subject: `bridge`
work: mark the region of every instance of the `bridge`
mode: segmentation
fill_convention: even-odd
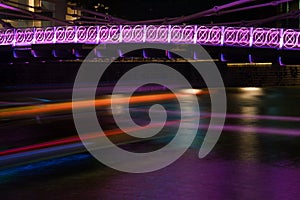
[[[4,29],[0,30],[0,45],[10,45],[14,47],[21,47],[39,44],[95,44],[138,43],[173,43],[196,44],[211,46],[221,46],[259,48],[266,48],[288,50],[300,50],[300,30],[277,28],[232,27],[218,26],[182,25],[113,25],[111,26],[104,25],[100,26],[66,26],[48,27],[34,28]]]
[[[283,28],[276,28],[258,27],[271,22],[295,18],[300,15],[300,10],[288,9],[284,12],[264,18],[237,22],[224,22],[208,25],[200,21],[201,25],[181,25],[185,23],[195,23],[191,20],[217,15],[220,16],[232,13],[243,12],[261,8],[282,6],[289,3],[296,8],[298,4],[290,0],[275,0],[271,2],[255,3],[251,0],[240,0],[217,6],[186,16],[138,21],[132,21],[93,11],[73,5],[64,5],[60,3],[57,7],[64,6],[65,11],[54,16],[59,18],[43,15],[47,11],[40,2],[32,3],[28,5],[12,1],[0,1],[0,8],[6,9],[5,16],[22,19],[40,20],[40,25],[35,24],[24,28],[10,24],[0,19],[0,23],[5,28],[0,30],[0,57],[3,61],[14,62],[21,59],[26,60],[33,58],[83,58],[95,45],[102,44],[137,43],[185,44],[196,44],[203,45],[208,51],[212,57],[222,61],[256,62],[257,61],[282,63],[297,63],[300,51],[300,30]],[[101,52],[95,55],[101,58]],[[88,50],[87,45],[91,45]],[[61,13],[65,12],[66,16]]]
[[[26,60],[33,58],[47,58],[51,57],[62,58],[84,58],[92,49],[96,44],[143,43],[180,44],[198,44],[206,47],[212,58],[217,59],[223,62],[269,62],[276,63],[280,65],[291,64],[298,64],[298,60],[300,47],[300,30],[279,28],[243,27],[217,26],[185,25],[97,25],[93,26],[65,26],[30,28],[0,29],[0,45],[1,57],[3,61],[14,62],[16,58]],[[104,50],[97,50],[96,57],[102,57]],[[174,54],[167,52],[168,58],[174,58]],[[194,53],[191,59],[197,59],[197,55]],[[143,52],[136,57],[145,57]],[[89,48],[82,46],[90,44]]]

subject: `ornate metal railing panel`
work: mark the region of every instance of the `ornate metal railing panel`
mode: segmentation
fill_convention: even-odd
[[[147,42],[156,43],[182,43],[221,46],[252,47],[263,48],[290,49],[300,49],[300,30],[276,28],[231,27],[221,26],[178,25],[115,25],[107,26],[104,25],[100,26],[62,26],[52,27],[13,29],[0,29],[0,45],[25,46],[29,46],[33,44],[53,44],[76,43],[90,43],[94,44],[109,43],[143,43]]]

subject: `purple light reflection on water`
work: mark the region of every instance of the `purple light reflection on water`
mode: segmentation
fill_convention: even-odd
[[[224,127],[222,126],[211,126],[210,128],[217,130],[231,131],[236,132],[251,133],[272,134],[277,135],[298,136],[300,136],[300,130],[298,129],[288,129],[268,127],[261,127],[249,125],[226,125],[225,123]],[[246,119],[251,118],[265,120],[285,121],[296,122],[300,122],[300,117],[286,116],[276,116],[264,115],[232,114],[226,114],[226,118]],[[220,117],[224,116],[222,114],[214,113],[213,114],[209,113],[201,113],[202,115],[201,119],[205,118],[214,117]],[[144,112],[147,110],[145,109],[134,109],[131,111],[136,112]],[[167,111],[167,113],[172,114],[176,114],[180,115],[180,111]],[[199,125],[199,129],[207,129],[209,125]],[[167,124],[165,125],[173,125],[171,124],[165,123]]]
[[[251,126],[247,126],[243,125],[244,126],[238,125],[225,125],[224,127],[222,126],[211,126],[212,129],[219,130],[221,129],[227,131],[240,132],[255,133],[270,134],[279,135],[296,136],[300,136],[300,130],[296,129],[289,129],[275,128]],[[208,128],[208,125],[200,125],[199,127],[200,129],[204,129]]]
[[[283,121],[300,122],[300,117],[292,116],[279,116],[265,115],[261,115],[243,114],[231,114],[227,113],[226,116],[226,118],[246,119],[251,119],[251,118],[255,119],[266,120]],[[222,117],[225,115],[218,113],[208,113],[200,112],[204,115],[209,115],[212,117]],[[145,111],[145,109],[135,108],[131,108],[136,112],[141,112]],[[168,111],[168,113],[173,114],[179,114],[182,112],[178,111]]]
[[[226,118],[249,118],[265,120],[270,120],[283,121],[287,121],[300,122],[300,117],[290,116],[280,116],[264,115],[260,115],[242,114],[226,114]],[[213,117],[222,117],[222,114],[214,113],[210,115]]]
[[[266,127],[262,127],[247,125],[234,125],[214,126],[210,126],[206,124],[200,124],[198,128],[201,129],[206,129],[210,128],[214,130],[220,130],[233,132],[240,133],[248,133],[267,134],[279,135],[294,136],[300,136],[300,129],[290,129],[276,128]],[[164,124],[168,126],[170,126],[175,125],[173,124],[179,125],[176,123],[168,123],[168,122]],[[188,125],[183,124],[182,127],[188,128],[192,128]],[[194,119],[190,119],[185,121],[189,122],[187,121],[191,121]],[[203,118],[207,118],[209,117],[205,117]]]

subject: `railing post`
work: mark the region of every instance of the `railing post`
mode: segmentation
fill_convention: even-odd
[[[32,28],[33,35],[32,44],[36,44],[36,33],[35,35],[36,31],[36,28],[34,28],[36,27]]]
[[[171,25],[168,25],[168,32],[167,43],[171,43]]]
[[[53,43],[55,44],[57,40],[56,35],[56,27],[53,27],[53,35],[54,33],[53,38]]]
[[[284,44],[284,31],[281,27],[280,32],[280,36],[279,49],[282,49]]]
[[[96,27],[96,44],[99,44],[100,42],[100,28],[98,24]]]
[[[253,45],[253,27],[250,27],[250,37],[249,40],[250,38],[249,45],[250,49]]]
[[[147,26],[145,25],[143,25],[143,38],[142,42],[145,43],[146,41],[146,34]]]
[[[13,29],[13,37],[12,46],[16,46],[16,29]]]
[[[223,25],[221,28],[221,46],[225,45],[224,44],[225,31],[225,27]]]
[[[123,39],[122,35],[123,37],[122,33],[123,35],[122,25],[119,25],[119,33],[120,31],[119,38],[119,42],[122,43]]]
[[[198,33],[197,35],[198,27],[199,26],[195,25],[194,28],[193,42],[195,45],[197,42],[197,37]]]
[[[74,35],[75,34],[74,38],[74,42],[77,43],[78,43],[78,33],[77,29],[78,31],[78,26],[74,26],[74,33],[75,31]]]

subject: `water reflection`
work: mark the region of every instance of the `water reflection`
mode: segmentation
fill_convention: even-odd
[[[43,196],[47,199],[53,199],[53,196],[63,199],[77,198],[84,199],[187,199],[298,199],[300,194],[299,188],[300,182],[300,107],[298,103],[300,99],[300,88],[227,88],[228,106],[227,118],[224,130],[218,143],[208,157],[201,160],[197,156],[203,137],[203,131],[210,120],[200,120],[204,128],[201,128],[194,144],[180,159],[168,167],[156,172],[144,174],[130,174],[118,172],[101,165],[91,158],[85,160],[75,159],[67,163],[55,164],[52,159],[53,166],[34,168],[38,174],[28,172],[28,167],[26,173],[10,174],[7,183],[1,185],[3,196],[16,195],[18,199],[34,198],[36,194]],[[170,101],[161,103],[167,108],[171,120],[178,120],[180,114],[177,102]],[[200,110],[205,114],[209,114],[209,94],[204,94],[199,97]],[[161,139],[148,142],[141,142],[136,145],[143,150],[148,150],[149,146],[167,142],[166,140]],[[187,113],[193,114],[194,110],[190,105],[188,97],[183,105]],[[141,106],[133,109],[134,113],[138,117],[146,111],[145,107]],[[164,131],[171,133],[175,130],[170,123]],[[49,131],[58,129],[58,127],[40,125]],[[188,121],[185,125],[187,135],[191,126]],[[37,132],[31,127],[27,127],[27,132]],[[13,130],[19,130],[17,123],[10,132],[14,134]],[[212,117],[220,117],[218,113],[212,113]],[[119,107],[116,109],[122,112],[123,108]],[[16,187],[16,185],[24,185],[24,187]],[[184,139],[181,144],[186,144]],[[54,195],[49,196],[49,192]]]
[[[239,124],[240,124],[247,127],[247,132],[240,132],[240,134],[238,134],[239,139],[238,144],[238,148],[240,153],[239,155],[240,159],[245,160],[256,160],[259,156],[259,149],[257,149],[258,141],[257,135],[252,133],[256,132],[255,128],[257,124],[259,119],[255,117],[247,117],[245,118],[240,118],[240,120]],[[247,105],[241,106],[241,113],[242,115],[255,116],[259,115],[259,109],[257,105],[253,103],[255,102],[259,102],[259,96],[263,95],[264,93],[262,88],[252,87],[248,87],[244,88],[240,88],[241,93],[240,96],[240,100],[243,102],[247,101]],[[251,100],[252,104],[248,104]]]

